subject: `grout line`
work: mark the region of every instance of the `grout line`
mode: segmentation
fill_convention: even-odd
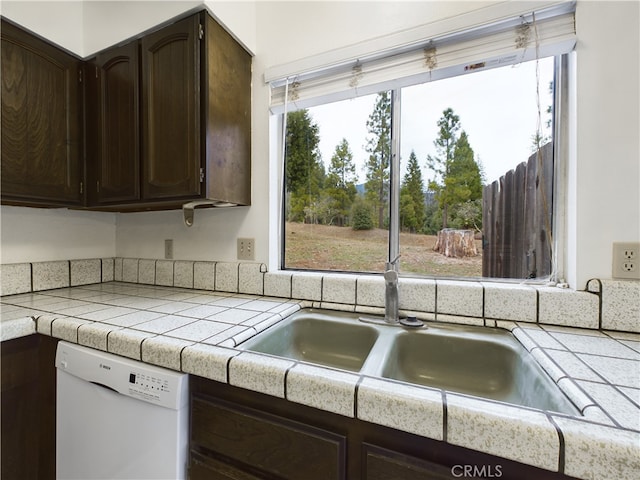
[[[443,411],[443,432],[442,434],[443,438],[443,442],[447,442],[448,438],[448,407],[447,403],[446,392],[443,390],[441,390],[442,401]]]
[[[560,427],[555,421],[552,416],[548,414],[547,417],[551,423],[555,428],[558,435],[559,444],[558,449],[558,472],[564,475],[565,467],[565,453],[566,448],[564,435]]]

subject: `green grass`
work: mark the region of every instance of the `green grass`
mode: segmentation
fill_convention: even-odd
[[[286,250],[285,267],[318,270],[375,272],[383,272],[388,254],[388,231],[379,229],[356,231],[348,227],[341,227],[296,223],[286,223]],[[448,258],[433,250],[436,240],[436,236],[402,233],[400,237],[400,272],[439,276],[482,277],[482,256],[462,258]]]

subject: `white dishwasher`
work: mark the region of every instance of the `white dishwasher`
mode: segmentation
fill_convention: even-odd
[[[188,375],[149,365],[100,351],[60,341],[58,345],[55,363],[57,368],[56,447],[56,475],[58,479],[132,479],[174,480],[186,478],[188,447],[189,410],[188,397]]]

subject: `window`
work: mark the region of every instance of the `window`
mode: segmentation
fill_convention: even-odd
[[[386,262],[398,256],[401,273],[453,277],[536,278],[553,275],[553,202],[555,90],[561,55],[541,56],[540,24],[521,23],[515,27],[516,37],[536,35],[535,48],[522,53],[502,55],[501,60],[454,62],[461,43],[470,42],[463,51],[479,43],[477,36],[468,41],[466,33],[438,49],[436,41],[419,50],[429,71],[421,76],[406,75],[399,80],[388,74],[399,71],[397,57],[416,53],[397,53],[393,66],[385,69],[386,81],[361,82],[365,63],[358,62],[350,71],[350,95],[336,87],[334,94],[326,94],[326,85],[336,80],[335,72],[326,80],[294,81],[273,89],[275,99],[294,99],[286,110],[282,264],[283,268],[361,272],[381,272]],[[559,54],[573,47],[572,40],[563,38]]]

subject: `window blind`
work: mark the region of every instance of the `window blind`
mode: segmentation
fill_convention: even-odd
[[[574,3],[568,3],[455,33],[427,39],[381,52],[376,52],[283,76],[274,72],[282,69],[274,69],[265,73],[265,81],[271,86],[271,100],[270,105],[272,113],[283,113],[285,102],[289,111],[309,107],[329,101],[336,101],[469,73],[480,70],[515,64],[535,59],[566,53],[574,49],[576,41]]]

